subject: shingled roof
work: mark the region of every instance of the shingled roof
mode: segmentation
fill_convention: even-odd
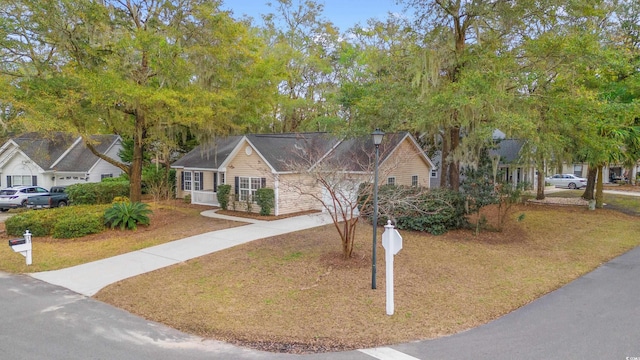
[[[255,134],[247,135],[247,139],[274,169],[279,172],[290,171],[293,164],[308,163],[309,160],[316,161],[321,158],[335,146],[339,141],[336,137],[328,133],[322,132],[315,132],[313,133],[292,133],[270,134]]]
[[[276,172],[283,172],[292,171],[298,165],[304,164],[312,166],[314,162],[321,160],[333,164],[337,164],[346,171],[360,172],[369,171],[375,152],[375,147],[369,135],[363,137],[346,139],[340,139],[330,133],[322,132],[308,132],[304,133],[250,134],[244,137]],[[217,147],[206,150],[201,146],[196,148],[171,165],[174,167],[182,167],[204,169],[218,169],[232,153],[243,137],[234,136],[216,140]],[[381,164],[391,153],[409,134],[405,132],[385,134],[384,140],[379,148],[380,160]]]
[[[498,141],[496,149],[492,149],[488,152],[491,156],[496,155],[500,156],[501,162],[508,164],[517,163],[520,159],[521,155],[520,152],[524,144],[524,141],[516,139],[502,139]]]
[[[230,137],[218,138],[211,144],[203,145],[198,146],[171,165],[174,167],[184,167],[206,169],[217,169],[229,156],[243,137],[241,136],[228,136]]]
[[[361,172],[371,171],[371,165],[374,161],[375,151],[375,146],[370,136],[356,138],[345,139],[339,143],[329,158],[325,160],[340,166],[346,171]],[[388,133],[384,135],[383,141],[379,146],[379,162],[382,163],[402,141],[409,134],[406,132],[401,132],[397,133]]]
[[[45,170],[50,170],[74,172],[84,172],[88,171],[95,165],[99,158],[92,153],[84,144],[81,138],[67,133],[55,133],[49,136],[44,136],[41,134],[31,132],[18,136],[12,139],[19,147],[21,151],[40,167]],[[110,149],[119,138],[117,135],[92,135],[91,140],[98,152],[105,153]]]

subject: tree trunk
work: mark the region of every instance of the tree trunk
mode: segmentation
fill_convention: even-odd
[[[145,121],[144,116],[138,111],[135,117],[135,127],[133,141],[133,153],[129,176],[130,184],[130,191],[129,195],[130,201],[135,202],[141,201],[141,184],[144,148],[144,142],[146,134]]]
[[[454,159],[456,157],[452,157],[449,167],[449,180],[450,188],[455,191],[459,191],[460,183],[460,166],[459,161]],[[450,137],[451,143],[450,150],[453,154],[458,147],[460,143],[460,127],[455,127],[450,130]]]
[[[449,157],[450,151],[450,143],[449,138],[445,132],[442,137],[442,148],[441,155],[440,174],[441,178],[440,179],[440,188],[448,188],[450,184],[449,181],[449,169],[450,165],[447,158]]]
[[[543,200],[545,199],[545,195],[544,191],[545,187],[545,181],[544,170],[543,166],[539,165],[537,167],[537,185],[536,200]]]
[[[600,208],[599,209],[603,207],[603,165],[599,165],[597,168],[598,172],[597,176],[596,191],[595,196],[596,204],[596,208]]]
[[[590,165],[588,169],[587,180],[587,185],[584,192],[582,196],[585,200],[594,200],[594,192],[596,180],[597,180],[598,168],[595,166]]]

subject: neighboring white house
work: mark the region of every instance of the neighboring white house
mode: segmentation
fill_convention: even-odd
[[[5,187],[25,185],[36,185],[48,188],[55,186],[64,186],[87,182],[99,182],[106,177],[119,177],[123,171],[119,168],[99,158],[88,149],[80,136],[76,137],[65,133],[57,133],[45,136],[35,133],[28,133],[10,139],[0,147],[0,187]],[[97,151],[114,159],[119,159],[118,154],[122,147],[122,139],[116,135],[95,135],[90,138]]]

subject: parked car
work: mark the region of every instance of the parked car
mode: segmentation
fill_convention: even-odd
[[[53,186],[48,193],[30,197],[27,200],[26,206],[29,208],[36,208],[34,209],[46,208],[63,207],[68,205],[69,201],[68,195],[65,191],[66,187],[62,186]]]
[[[0,190],[0,211],[4,212],[10,209],[15,208],[22,207],[26,206],[27,200],[30,197],[44,194],[48,194],[48,190],[41,187],[35,186],[18,186],[14,187],[11,187]]]
[[[587,186],[587,179],[576,176],[572,174],[556,174],[551,177],[544,178],[546,182],[557,187],[565,187],[571,189],[579,189]]]

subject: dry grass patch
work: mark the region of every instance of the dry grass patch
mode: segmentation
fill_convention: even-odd
[[[637,218],[610,211],[590,211],[586,209],[527,206],[517,209],[517,214],[525,213],[524,222],[509,222],[503,232],[484,232],[475,237],[470,231],[456,231],[440,236],[403,231],[404,246],[395,259],[395,316],[385,314],[385,283],[384,248],[378,247],[378,290],[371,290],[371,227],[360,224],[354,258],[346,261],[340,258],[340,242],[332,225],[260,240],[117,283],[102,290],[96,298],[145,317],[190,333],[266,350],[289,352],[330,351],[376,346],[437,337],[458,332],[487,322],[513,310],[561,286],[610,259],[638,245],[640,225]],[[488,208],[484,215],[491,221],[494,214]]]
[[[60,269],[125,253],[183,238],[211,231],[243,225],[244,223],[202,217],[199,213],[211,207],[186,204],[178,200],[159,203],[150,203],[150,207],[153,212],[150,216],[150,226],[139,226],[137,230],[108,229],[101,233],[87,236],[76,239],[56,239],[49,237],[33,237],[33,262],[32,266],[26,266],[24,258],[18,254],[14,253],[9,246],[0,247],[0,270],[14,273],[35,272]],[[9,237],[4,232],[0,239],[5,245]],[[0,224],[0,229],[4,230],[4,224]],[[32,210],[36,211],[48,211],[46,210]]]

